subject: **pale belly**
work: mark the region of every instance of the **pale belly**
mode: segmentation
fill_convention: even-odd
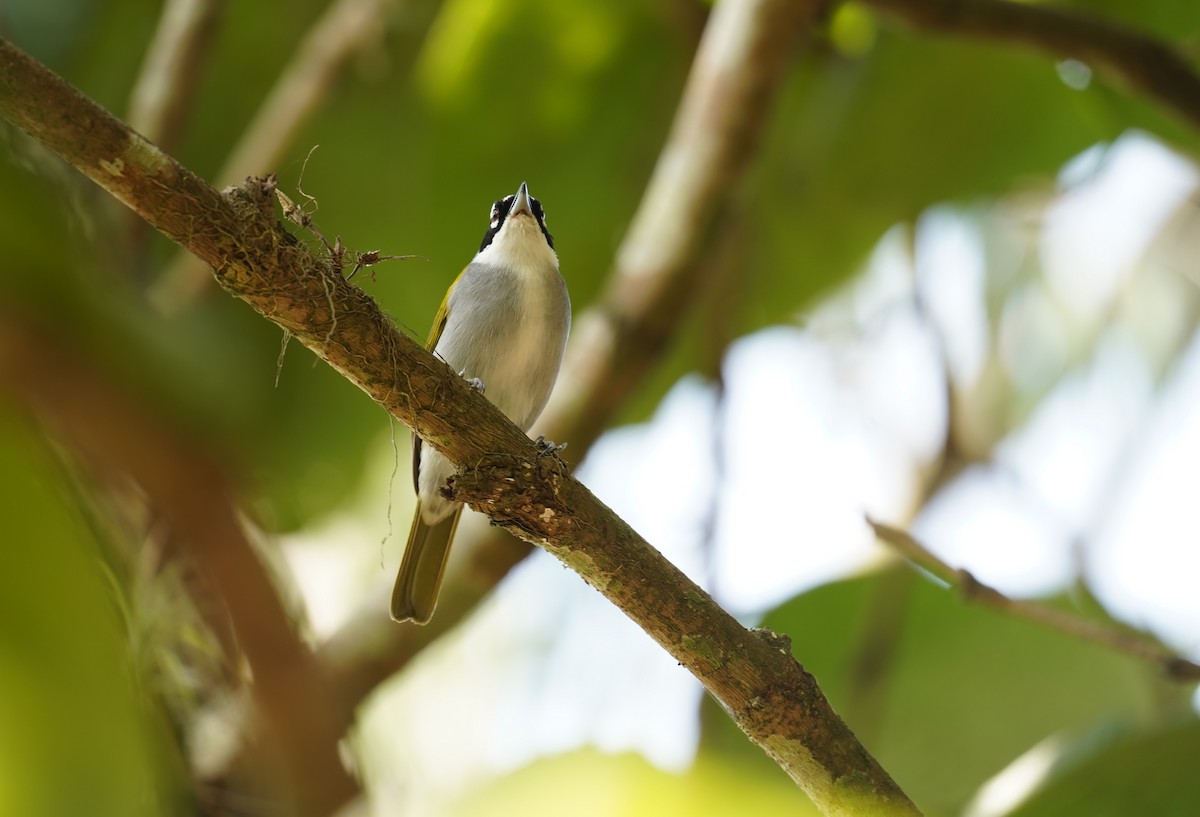
[[[563,282],[555,269],[533,280],[521,280],[505,270],[484,267],[465,272],[450,300],[450,318],[434,352],[465,377],[481,379],[486,397],[526,432],[542,412],[556,380],[570,324],[570,308]],[[432,524],[447,516],[456,505],[442,498],[438,492],[455,470],[453,465],[427,446],[422,449],[418,484],[424,519]]]

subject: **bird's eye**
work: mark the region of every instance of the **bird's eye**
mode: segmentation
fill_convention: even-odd
[[[493,206],[490,221],[490,227],[494,229],[498,228],[508,213],[515,197],[510,195],[504,199],[495,202]]]
[[[546,214],[539,200],[535,199],[531,199],[531,207],[535,216],[544,226],[547,222]]]

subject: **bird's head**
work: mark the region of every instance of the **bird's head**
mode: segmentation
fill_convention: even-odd
[[[530,196],[526,183],[522,182],[517,192],[495,202],[490,211],[488,228],[483,238],[475,262],[521,267],[548,263],[557,266],[557,257],[554,251],[553,237],[547,229],[545,212],[539,200]]]

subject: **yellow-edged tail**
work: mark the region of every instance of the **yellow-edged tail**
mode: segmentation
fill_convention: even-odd
[[[431,526],[423,521],[419,501],[391,599],[391,617],[398,622],[411,621],[418,624],[427,624],[433,615],[444,574],[450,547],[462,512],[461,505],[449,517]]]

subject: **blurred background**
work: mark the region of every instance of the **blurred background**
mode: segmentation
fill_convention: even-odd
[[[1200,443],[1200,185],[1198,128],[1080,61],[897,25],[868,4],[829,4],[797,38],[748,167],[727,185],[658,343],[634,348],[633,381],[599,386],[610,406],[584,424],[565,408],[554,415],[580,479],[743,622],[790,634],[795,653],[873,754],[928,815],[1200,814],[1195,684],[1171,679],[1162,665],[972,603],[877,543],[864,515],[906,529],[941,558],[1012,597],[1033,599],[1200,661],[1200,523],[1193,511]],[[256,724],[235,604],[204,580],[204,559],[180,546],[138,470],[78,444],[81,427],[120,450],[156,446],[165,475],[215,470],[282,607],[325,678],[328,708],[346,729],[339,751],[362,788],[345,813],[401,815],[694,815],[816,813],[785,775],[741,735],[690,676],[608,602],[548,555],[497,539],[481,517],[463,521],[448,592],[433,626],[417,635],[388,621],[386,601],[412,512],[407,431],[329,367],[214,285],[207,272],[7,123],[0,140],[0,813],[15,814],[287,814],[251,768]],[[575,308],[576,339],[620,301],[621,248],[666,139],[711,6],[703,2],[431,0],[347,1],[2,0],[0,31],[214,184],[268,172],[350,251],[424,256],[363,269],[354,278],[406,332],[423,339],[446,288],[479,245],[491,203],[526,181],[545,207]],[[1069,4],[1178,47],[1196,69],[1200,5],[1172,0],[1079,0]],[[165,95],[154,88],[172,57],[187,58]]]

